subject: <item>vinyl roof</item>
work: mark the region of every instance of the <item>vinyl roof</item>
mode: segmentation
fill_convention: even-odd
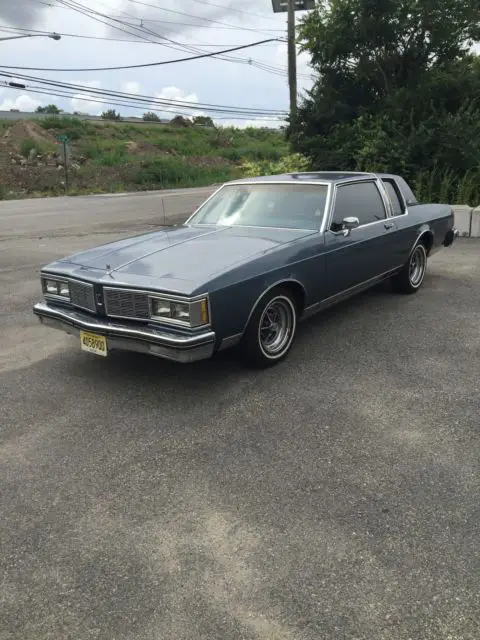
[[[375,174],[363,172],[340,172],[326,171],[324,172],[313,172],[291,173],[263,176],[233,181],[231,183],[245,182],[243,181],[254,182],[283,182],[300,183],[304,181],[311,182],[315,181],[332,183],[353,180],[357,180],[360,178],[371,178],[376,177]]]

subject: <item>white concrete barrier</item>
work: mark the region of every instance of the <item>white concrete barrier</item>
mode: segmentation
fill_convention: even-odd
[[[454,212],[454,223],[459,232],[459,236],[470,236],[471,229],[472,207],[465,205],[452,205]]]
[[[480,238],[480,206],[479,206],[473,210],[471,216],[471,229],[470,236],[476,238]]]

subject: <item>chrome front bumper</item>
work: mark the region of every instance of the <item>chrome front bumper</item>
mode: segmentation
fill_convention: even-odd
[[[79,336],[81,330],[92,332],[106,337],[108,350],[125,350],[146,353],[178,362],[186,363],[210,358],[213,354],[215,345],[215,333],[210,330],[191,335],[169,332],[161,329],[139,324],[134,326],[113,322],[106,318],[97,318],[73,309],[55,307],[43,302],[34,305],[33,312],[44,325],[59,329],[69,334]]]

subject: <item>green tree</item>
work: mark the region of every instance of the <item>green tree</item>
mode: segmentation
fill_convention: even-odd
[[[46,106],[41,106],[37,107],[36,111],[37,113],[54,114],[58,114],[62,113],[62,110],[58,108],[55,104],[50,104]]]
[[[288,135],[294,149],[308,156],[314,168],[322,169],[398,171],[412,179],[419,170],[452,171],[459,174],[480,168],[480,58],[470,51],[472,43],[480,38],[480,3],[476,0],[329,0],[321,0],[317,7],[302,20],[299,29],[299,40],[304,51],[310,54],[315,77],[314,86],[300,103],[296,121],[289,124]]]
[[[156,113],[152,112],[147,112],[143,114],[143,120],[145,121],[156,122],[160,121],[160,119]]]
[[[216,127],[212,118],[208,116],[197,116],[193,118],[193,124],[208,127]]]
[[[121,120],[121,116],[119,112],[118,114],[115,109],[109,109],[101,114],[102,119],[115,120],[117,121]]]

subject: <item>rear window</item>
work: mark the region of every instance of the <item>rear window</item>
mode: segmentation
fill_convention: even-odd
[[[384,179],[383,182],[393,207],[393,214],[396,216],[404,214],[404,206],[397,187],[392,180]]]

